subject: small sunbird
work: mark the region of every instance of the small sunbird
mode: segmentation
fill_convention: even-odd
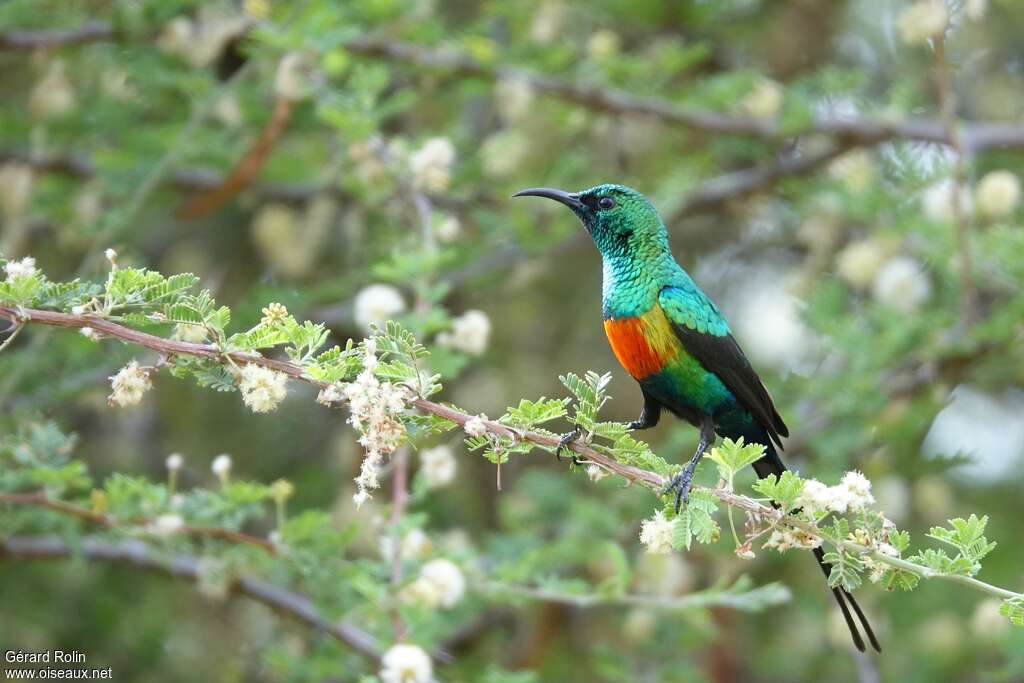
[[[652,203],[638,191],[618,184],[604,184],[575,193],[549,188],[533,188],[520,191],[513,196],[536,196],[555,200],[570,208],[583,224],[599,250],[603,264],[603,325],[612,350],[621,365],[639,384],[643,398],[642,414],[628,426],[637,431],[657,425],[663,409],[699,428],[699,444],[689,463],[672,480],[665,492],[676,491],[675,511],[687,500],[695,467],[718,436],[764,445],[765,455],[752,465],[758,477],[782,474],[786,469],[777,451],[788,431],[764,385],[732,335],[728,323],[716,306],[677,262],[670,251],[666,226]],[[874,650],[882,651],[866,617],[850,593],[841,587],[832,589],[857,648],[863,652],[866,646],[848,608],[853,608]],[[831,570],[820,547],[812,550],[827,578]],[[560,449],[580,437],[578,430],[563,436]]]

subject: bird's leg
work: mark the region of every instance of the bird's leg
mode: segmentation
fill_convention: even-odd
[[[643,391],[644,403],[641,413],[638,419],[627,424],[627,428],[631,430],[643,430],[651,428],[657,425],[659,421],[661,412],[661,405],[657,400],[653,398],[645,391]]]
[[[556,457],[560,462],[562,459],[562,451],[568,448],[569,444],[579,439],[582,435],[582,427],[576,426],[573,430],[560,436],[555,453]],[[583,463],[574,452],[572,455],[572,462],[576,465],[580,465]]]
[[[692,477],[697,466],[707,449],[714,443],[715,437],[714,424],[711,416],[705,415],[702,419],[700,426],[700,437],[697,449],[691,460],[678,475],[674,477],[664,491],[662,495],[675,490],[675,511],[678,513],[682,503],[688,502],[689,491],[692,485]]]

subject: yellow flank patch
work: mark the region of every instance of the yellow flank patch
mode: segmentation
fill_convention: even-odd
[[[634,378],[639,379],[649,376],[659,371],[679,354],[680,344],[660,306],[656,305],[640,316],[605,320],[604,326],[611,348],[622,366]]]

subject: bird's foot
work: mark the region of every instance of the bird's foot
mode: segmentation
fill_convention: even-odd
[[[563,458],[562,451],[567,449],[569,445],[579,439],[582,435],[582,429],[578,426],[573,430],[561,435],[555,450],[555,455],[560,462]],[[574,452],[571,457],[572,461],[575,465],[580,465],[583,463]]]
[[[626,428],[631,431],[636,430],[641,430],[646,428],[646,426],[640,419],[626,423]]]
[[[692,480],[695,468],[692,463],[687,466],[669,482],[668,486],[661,492],[663,496],[675,490],[675,511],[677,515],[683,503],[688,503],[689,493],[692,486]]]

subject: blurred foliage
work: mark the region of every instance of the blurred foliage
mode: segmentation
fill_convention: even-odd
[[[950,147],[901,138],[854,149],[819,171],[695,211],[679,211],[704,181],[788,155],[787,141],[758,136],[714,134],[542,94],[508,66],[602,90],[612,87],[698,111],[774,122],[798,132],[817,116],[939,119],[930,47],[904,43],[897,25],[908,2],[641,2],[379,0],[227,3],[10,0],[0,4],[0,35],[106,22],[113,32],[95,41],[0,51],[0,250],[13,263],[30,254],[45,278],[8,278],[0,298],[47,308],[97,313],[158,333],[242,350],[274,346],[326,382],[355,377],[369,323],[393,319],[426,346],[390,369],[434,399],[553,434],[581,425],[597,448],[659,473],[677,467],[692,451],[696,430],[668,419],[638,442],[620,427],[639,413],[640,396],[607,348],[599,324],[600,261],[574,220],[553,208],[505,200],[514,191],[539,184],[575,189],[615,180],[643,190],[667,217],[675,253],[724,310],[794,433],[785,456],[805,476],[829,482],[856,468],[872,479],[879,508],[917,540],[936,539],[916,559],[967,574],[988,550],[980,579],[1013,589],[1021,586],[1020,515],[1024,306],[1018,150],[990,148],[968,156],[964,196],[975,296],[964,311]],[[240,378],[217,363],[176,357],[135,409],[107,408],[108,379],[133,357],[156,364],[155,353],[28,325],[0,354],[3,492],[43,489],[88,511],[147,522],[108,530],[53,511],[10,505],[2,509],[0,534],[141,536],[164,556],[186,551],[208,560],[198,599],[190,588],[118,566],[3,562],[0,627],[22,650],[73,647],[130,680],[357,680],[378,668],[346,647],[248,604],[221,600],[232,576],[252,573],[307,593],[328,618],[346,618],[391,644],[395,604],[414,643],[451,649],[456,662],[434,669],[444,681],[637,680],[845,680],[874,665],[883,680],[1016,680],[1024,676],[1022,606],[932,581],[892,595],[867,582],[857,592],[887,651],[870,663],[848,656],[848,636],[816,569],[797,552],[743,561],[726,541],[665,555],[646,554],[637,537],[654,499],[614,477],[595,482],[540,452],[514,459],[515,440],[469,440],[490,457],[457,457],[455,480],[439,485],[421,455],[438,444],[463,449],[438,420],[411,424],[413,477],[406,512],[393,524],[383,491],[356,511],[351,501],[363,454],[356,432],[299,385],[271,416],[254,415],[238,398],[168,378],[187,374],[212,387],[235,390]],[[946,53],[963,120],[1015,123],[1024,112],[1017,63],[1024,10],[1009,0],[952,2]],[[450,609],[405,604],[390,581],[397,552],[405,585],[437,557],[454,561],[467,574],[467,596]],[[280,99],[290,102],[288,118],[250,184],[198,219],[177,217],[252,154]],[[496,79],[357,49],[360,38],[443,49],[510,76]],[[186,521],[282,540],[293,551],[280,560],[257,546],[159,530],[172,503]],[[762,611],[668,607],[689,597],[733,592]],[[708,509],[693,507],[704,518],[675,526],[677,546],[718,531]],[[218,482],[206,464],[225,451],[234,457],[231,478]],[[756,597],[777,580],[794,589],[790,603]],[[797,496],[793,480],[758,484],[768,497]],[[283,520],[270,481],[293,483]],[[804,152],[827,148],[827,136],[808,134],[797,145]],[[281,302],[295,317],[266,323],[268,303]],[[175,451],[186,456],[171,485],[164,461]],[[702,467],[697,479],[709,485],[730,461]],[[101,257],[107,247],[119,251],[114,270]],[[654,604],[621,602],[623,597],[652,596]],[[832,579],[853,585],[845,566]],[[738,491],[753,477],[734,473]]]

